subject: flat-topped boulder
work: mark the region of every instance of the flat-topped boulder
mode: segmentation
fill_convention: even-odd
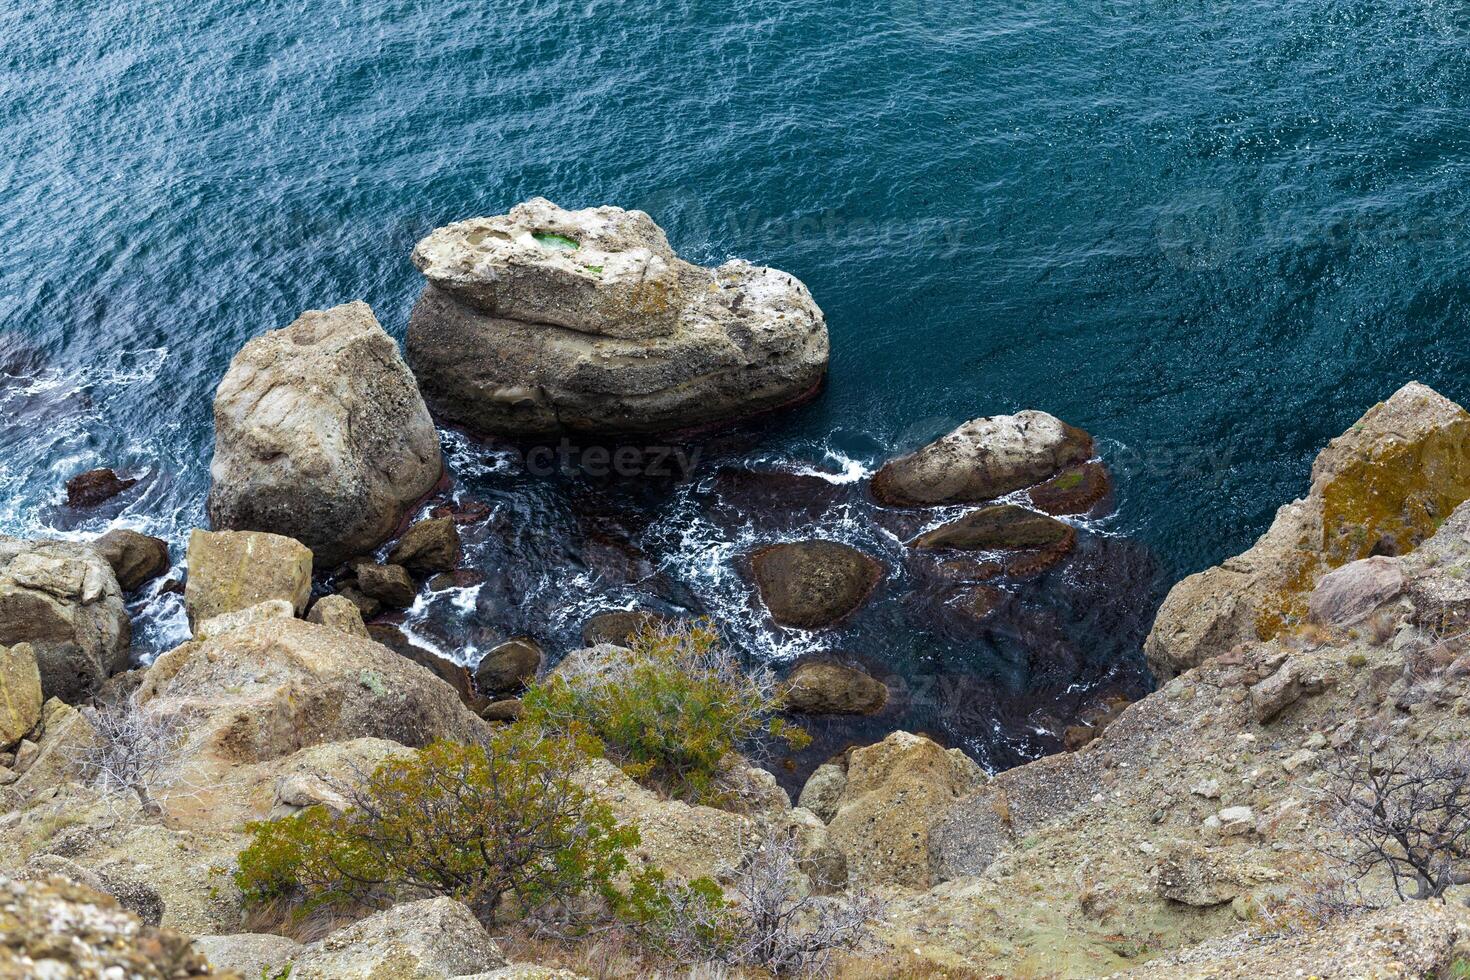
[[[268,531],[301,540],[326,567],[369,552],[393,534],[410,506],[429,492],[441,478],[442,462],[437,433],[415,382],[396,347],[364,302],[354,302],[323,311],[308,311],[289,326],[254,338],[234,357],[214,401],[215,447],[207,512],[215,528]]]
[[[44,696],[72,702],[91,694],[102,681],[126,667],[132,629],[117,579],[110,564],[90,546],[64,541],[27,541],[0,536],[0,645],[29,643],[38,667]]]
[[[710,269],[677,258],[660,228],[647,214],[609,206],[569,212],[539,197],[514,208],[506,215],[468,220],[436,230],[415,248],[413,260],[429,281],[410,319],[406,351],[428,402],[439,417],[483,434],[535,436],[566,432],[600,434],[674,431],[726,423],[793,402],[815,392],[824,377],[829,353],[825,319],[804,285],[789,274],[737,260]]]
[[[966,550],[1035,549],[1056,547],[1068,541],[1076,533],[1071,526],[1059,520],[1014,504],[1000,504],[982,508],[920,535],[910,545],[918,550],[936,550],[943,549]]]
[[[187,551],[188,575],[185,594],[185,604],[191,624],[198,624],[226,613],[234,613],[271,600],[285,600],[299,617],[305,612],[310,598],[313,564],[313,553],[299,542],[288,537],[264,532],[238,531],[209,532],[197,529],[191,533]]]
[[[974,419],[915,452],[886,463],[873,478],[871,488],[877,501],[891,506],[918,507],[981,502],[1038,484],[1057,475],[1066,467],[1087,461],[1094,453],[1091,435],[1044,412],[1028,410],[1013,414]]]

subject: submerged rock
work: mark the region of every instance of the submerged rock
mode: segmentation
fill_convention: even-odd
[[[1087,461],[1093,454],[1092,436],[1044,412],[1028,410],[1015,414],[974,419],[916,452],[885,464],[872,479],[871,490],[878,501],[887,505],[909,507],[981,502],[1030,486],[1056,475],[1063,467]]]
[[[429,281],[410,322],[406,351],[430,404],[439,416],[482,433],[528,436],[565,432],[598,433],[659,432],[725,423],[798,400],[817,389],[827,369],[828,341],[825,320],[804,285],[786,273],[735,260],[712,270],[677,258],[660,228],[643,212],[607,207],[568,212],[539,197],[516,207],[508,215],[463,221],[437,230],[416,247],[413,260]]]
[[[132,631],[120,587],[110,565],[96,551],[85,545],[59,541],[28,542],[0,536],[0,646],[29,642],[39,668],[44,696],[76,701],[91,693],[102,681],[125,668]]]
[[[1106,498],[1111,491],[1111,479],[1106,468],[1101,463],[1089,462],[1065,468],[1053,478],[1029,490],[1028,495],[1034,507],[1046,513],[1054,515],[1067,515],[1086,514]]]
[[[751,563],[760,595],[775,622],[781,625],[812,629],[833,625],[856,610],[865,602],[885,573],[882,564],[874,558],[852,547],[834,541],[813,540],[778,544],[761,549],[751,554]]]
[[[127,529],[114,529],[102,535],[91,544],[110,564],[124,592],[131,592],[166,572],[170,566],[168,543],[158,538]]]
[[[1001,504],[983,508],[921,535],[912,542],[911,546],[921,550],[945,549],[968,550],[1026,549],[1054,548],[1076,535],[1071,526],[1059,520],[1013,504]]]
[[[784,702],[786,710],[807,714],[872,714],[882,710],[888,699],[888,689],[883,683],[863,671],[837,663],[810,661],[797,665],[784,683]]]
[[[289,602],[298,616],[305,612],[311,593],[313,553],[298,541],[275,534],[249,531],[210,532],[196,529],[191,533],[187,553],[188,574],[185,592],[185,602],[190,622],[196,624],[223,614],[238,611],[268,600],[279,599]]]
[[[216,394],[214,409],[216,445],[207,511],[215,528],[268,531],[300,540],[328,567],[371,550],[394,533],[409,506],[432,490],[443,472],[438,436],[412,376],[368,306],[358,301],[324,311],[308,311],[288,327],[253,338],[235,357]]]
[[[1435,531],[1470,494],[1470,413],[1422,384],[1410,383],[1371,410],[1316,457],[1308,496],[1281,508],[1267,532],[1246,552],[1175,584],[1162,606],[1144,648],[1151,667],[1161,681],[1239,643],[1272,638],[1305,621],[1313,588],[1330,570],[1372,555],[1406,555]]]
[[[137,478],[121,478],[111,468],[101,468],[79,474],[66,481],[67,505],[74,508],[92,507],[109,500],[139,483]]]

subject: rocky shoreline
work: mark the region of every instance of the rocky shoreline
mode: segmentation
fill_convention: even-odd
[[[1453,976],[1470,967],[1470,915],[1457,888],[1433,902],[1391,902],[1386,880],[1365,878],[1375,904],[1316,919],[1309,913],[1321,856],[1341,832],[1326,797],[1333,761],[1362,747],[1462,753],[1470,735],[1470,413],[1422,385],[1410,384],[1376,407],[1320,455],[1304,498],[1283,508],[1252,550],[1177,583],[1150,628],[1133,614],[1151,566],[1124,541],[1089,530],[1113,498],[1106,465],[1090,435],[1040,410],[972,420],[852,484],[722,469],[705,483],[707,513],[734,526],[777,514],[781,533],[737,558],[749,613],[772,628],[821,637],[883,615],[963,636],[1012,635],[1026,696],[966,665],[928,665],[939,691],[920,689],[913,676],[828,646],[789,665],[781,686],[787,712],[814,736],[806,749],[766,763],[731,759],[725,775],[740,789],[723,806],[690,805],[598,759],[577,776],[590,795],[642,832],[634,859],[679,880],[728,881],[774,838],[795,840],[804,886],[812,894],[879,893],[876,944],[838,964],[839,976]],[[170,568],[168,543],[115,529],[89,543],[0,539],[0,976],[540,977],[579,975],[577,943],[513,965],[484,921],[443,897],[406,902],[316,936],[262,934],[227,874],[248,842],[248,824],[346,806],[341,786],[387,760],[407,758],[439,739],[485,745],[522,712],[521,696],[538,679],[617,660],[648,625],[676,625],[700,612],[697,601],[609,610],[576,625],[583,648],[549,648],[538,637],[494,631],[445,639],[474,653],[459,660],[416,643],[404,614],[428,596],[521,599],[509,574],[466,567],[466,544],[494,519],[492,507],[448,488],[437,423],[498,440],[617,439],[734,424],[807,398],[822,382],[829,352],[826,323],[809,291],[788,274],[733,261],[713,270],[683,262],[642,212],[600,208],[568,212],[542,199],[435,231],[413,253],[428,282],[409,323],[405,358],[364,303],[308,313],[244,346],[221,379],[208,519],[188,540],[184,581],[159,585]],[[88,759],[116,736],[110,705],[132,704],[174,721],[171,749],[133,793],[111,794]],[[146,664],[131,659],[127,594],[181,592],[192,637]],[[848,507],[884,553],[812,534],[809,508]],[[1140,655],[1092,663],[1070,634],[1096,630],[1145,655],[1161,687],[1151,691]],[[657,577],[625,536],[609,535],[599,546],[630,581]],[[126,488],[126,479],[101,475],[76,482],[77,505]],[[1028,730],[1016,743],[965,741],[979,732]]]

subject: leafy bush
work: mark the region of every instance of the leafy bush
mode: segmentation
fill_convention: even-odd
[[[720,761],[730,752],[747,748],[760,737],[776,737],[798,748],[810,741],[805,732],[774,716],[782,705],[773,673],[763,667],[747,670],[705,621],[673,627],[649,626],[629,640],[630,653],[591,658],[563,667],[549,679],[532,686],[523,699],[522,719],[551,731],[590,733],[633,778],[648,779],[674,796],[706,802],[718,800]]]
[[[388,760],[353,786],[335,786],[351,805],[342,813],[317,805],[291,817],[249,825],[254,840],[241,854],[235,878],[249,905],[288,900],[302,913],[335,905],[381,907],[412,896],[443,895],[463,901],[485,922],[491,922],[509,895],[523,914],[567,910],[589,893],[614,903],[620,898],[611,881],[628,866],[623,850],[638,843],[637,830],[617,825],[608,806],[590,798],[570,777],[586,757],[584,747],[569,739],[545,737],[519,724],[497,733],[487,747],[438,741],[410,757]]]

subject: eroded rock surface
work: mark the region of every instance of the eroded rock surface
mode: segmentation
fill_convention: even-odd
[[[736,260],[710,270],[678,259],[655,222],[645,213],[607,207],[568,212],[539,197],[516,207],[508,215],[464,221],[437,230],[416,247],[413,260],[430,282],[412,314],[406,350],[430,406],[443,418],[482,433],[533,436],[562,432],[599,433],[658,432],[726,423],[800,399],[817,389],[825,373],[829,350],[825,320],[804,285],[786,273]]]
[[[441,477],[442,463],[437,433],[416,385],[394,344],[365,303],[355,302],[324,311],[308,311],[288,327],[253,338],[235,357],[214,398],[215,446],[208,511],[215,528],[266,531],[301,540],[326,567],[370,551],[393,534],[409,506],[429,492]]]

